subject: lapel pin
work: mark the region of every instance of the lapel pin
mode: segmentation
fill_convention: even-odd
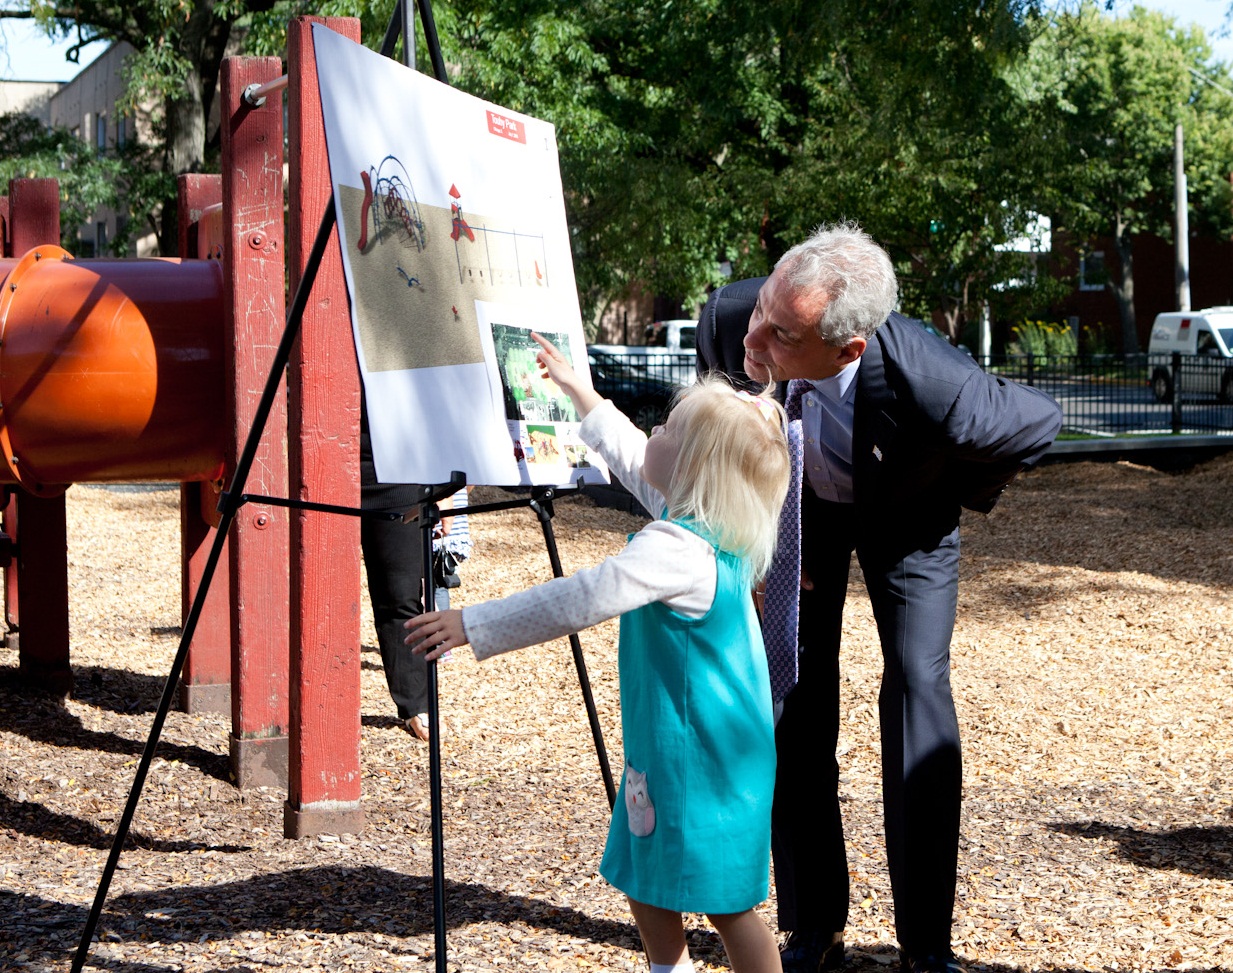
[[[882,459],[882,452],[879,447],[875,444],[872,451],[876,459],[880,462]]]

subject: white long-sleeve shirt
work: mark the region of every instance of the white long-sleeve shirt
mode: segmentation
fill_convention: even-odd
[[[653,521],[638,532],[621,552],[570,576],[552,580],[506,598],[464,608],[463,626],[477,660],[573,633],[658,600],[681,614],[697,618],[709,610],[714,598],[717,576],[713,545],[687,529],[665,521]],[[603,456],[611,471],[649,511],[663,510],[664,497],[641,477],[646,437],[607,399],[589,413],[578,430],[582,439]]]

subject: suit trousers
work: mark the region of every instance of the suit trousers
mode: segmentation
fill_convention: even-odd
[[[427,664],[423,656],[416,656],[404,642],[403,622],[423,612],[423,537],[418,523],[405,524],[397,520],[361,517],[361,546],[384,671],[390,695],[402,720],[427,711]],[[367,432],[361,434],[361,507],[365,510],[408,510],[416,503],[416,491],[414,486],[377,484]]]
[[[772,842],[781,930],[838,932],[847,924],[849,888],[835,753],[840,723],[840,649],[842,618],[852,552],[857,550],[885,659],[879,700],[886,844],[899,944],[908,955],[948,954],[955,890],[961,790],[961,762],[958,726],[949,682],[949,651],[957,602],[959,543],[957,521],[920,533],[920,521],[903,520],[903,532],[859,523],[855,505],[821,502],[806,485],[802,500],[802,565],[815,586],[802,594],[799,632],[802,651],[799,682],[786,699],[776,736],[778,759]]]

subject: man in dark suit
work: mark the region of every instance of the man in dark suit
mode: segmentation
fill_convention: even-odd
[[[838,798],[839,658],[842,612],[853,550],[863,571],[885,659],[879,700],[887,851],[903,973],[953,973],[960,970],[951,950],[961,795],[960,742],[949,678],[949,649],[957,605],[960,508],[988,512],[1010,480],[1045,454],[1060,426],[1060,409],[1048,395],[986,374],[968,357],[893,311],[898,290],[890,258],[867,235],[849,224],[824,228],[786,254],[766,280],[733,282],[711,296],[699,326],[699,371],[720,370],[754,386],[778,381],[791,419],[800,419],[804,475],[796,529],[789,498],[777,560],[789,567],[793,601],[799,548],[798,680],[786,695],[777,727],[778,770],[773,817],[773,848],[780,928],[790,934],[782,952],[785,973],[841,967],[848,906],[848,874]],[[772,605],[774,568],[767,584],[765,629],[770,653],[774,618],[792,617]]]

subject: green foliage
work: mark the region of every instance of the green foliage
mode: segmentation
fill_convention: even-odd
[[[1040,320],[1026,320],[1011,328],[1011,339],[1005,352],[1010,355],[1028,355],[1047,361],[1051,359],[1107,355],[1111,352],[1107,331],[1102,323],[1081,326],[1078,331],[1066,323],[1057,323]]]
[[[1013,339],[1007,350],[1010,355],[1029,355],[1039,358],[1072,357],[1078,354],[1078,336],[1073,328],[1066,324],[1058,324],[1032,319],[1012,328]]]
[[[65,128],[48,128],[33,117],[16,112],[0,116],[0,186],[15,178],[55,178],[60,182],[62,246],[75,253],[79,227],[93,222],[97,210],[102,207],[134,214],[125,230],[108,241],[109,250],[118,257],[127,253],[135,237],[156,227],[149,219],[169,192],[174,194],[174,179],[152,164],[151,149],[132,142],[120,150],[103,154]]]
[[[120,110],[157,106],[154,114],[161,136],[159,151],[143,160],[167,175],[160,178],[142,178],[133,172],[129,181],[135,192],[160,191],[163,197],[152,201],[151,212],[164,252],[174,245],[175,209],[174,176],[205,168],[207,132],[220,65],[235,24],[251,13],[270,9],[276,0],[76,0],[69,6],[43,0],[30,0],[0,9],[0,15],[29,12],[53,36],[75,38],[74,50],[95,41],[128,42],[135,50],[125,63],[126,96]]]
[[[1002,205],[1015,195],[1013,113],[1000,69],[1029,42],[1027,17],[1034,5],[1010,0],[976,3],[929,0],[876,7],[850,2],[818,4],[784,0],[753,6],[705,0],[582,0],[567,5],[547,0],[453,0],[433,5],[453,83],[484,98],[548,119],[557,129],[578,280],[584,305],[591,313],[638,285],[690,305],[718,282],[721,259],[740,277],[766,272],[780,254],[821,222],[854,217],[891,245],[904,276],[906,302],[922,310],[1000,275],[994,248],[1012,235],[1025,208]],[[378,42],[391,5],[360,0],[313,12],[360,14],[371,46]],[[269,48],[273,34],[254,19],[252,36]],[[931,219],[947,228],[929,239]],[[297,7],[284,2],[273,13],[282,16]]]
[[[1087,0],[1072,12],[1063,14],[1036,39],[1028,55],[1009,75],[1023,107],[1041,120],[1042,136],[1037,143],[1049,177],[1039,186],[1041,206],[1059,217],[1054,225],[1081,242],[1103,236],[1114,238],[1123,275],[1109,281],[1122,309],[1123,350],[1138,350],[1132,299],[1134,236],[1145,233],[1173,236],[1174,130],[1179,124],[1183,129],[1192,214],[1191,229],[1226,235],[1233,226],[1228,172],[1233,152],[1233,99],[1226,91],[1231,84],[1226,66],[1211,61],[1211,51],[1198,28],[1180,29],[1170,17],[1138,7],[1119,20],[1109,17],[1099,4]]]
[[[74,250],[78,227],[93,220],[96,209],[102,206],[115,207],[119,201],[118,188],[122,166],[117,159],[97,155],[91,147],[66,129],[48,129],[35,118],[21,113],[0,114],[0,186],[16,178],[55,178],[60,181],[62,245],[70,251]]]
[[[941,310],[955,339],[986,300],[1005,321],[1036,315],[1067,289],[1045,263],[1006,246],[1041,212],[1079,240],[1112,234],[1126,247],[1136,232],[1170,232],[1172,127],[1184,125],[1195,229],[1224,233],[1231,227],[1228,160],[1233,157],[1233,100],[1215,85],[1233,86],[1198,31],[1178,29],[1168,17],[1140,10],[1116,20],[1095,0],[1064,6],[1033,0],[926,0],[889,4],[771,0],[759,5],[722,4],[715,0],[437,0],[433,7],[451,83],[492,101],[547,119],[556,126],[580,295],[589,316],[637,287],[693,305],[719,278],[720,260],[738,276],[758,275],[821,222],[856,219],[889,248],[901,278],[903,308],[921,317]],[[130,67],[145,92],[174,98],[182,83],[201,80],[199,111],[208,112],[221,38],[240,37],[245,53],[282,54],[286,19],[299,14],[360,16],[366,44],[380,45],[394,0],[148,0],[123,4],[84,0],[62,21],[35,0],[52,29],[85,24],[104,37],[129,40],[139,50]],[[180,171],[208,161],[178,143],[184,124],[169,99],[162,117],[166,130],[163,171]],[[420,26],[419,69],[430,70]]]

